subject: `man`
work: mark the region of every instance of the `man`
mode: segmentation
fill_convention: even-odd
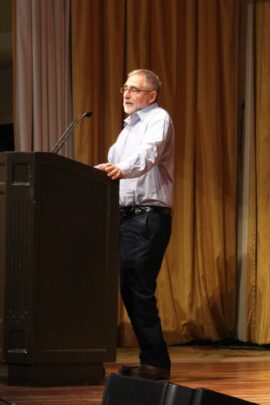
[[[123,97],[123,109],[128,116],[125,120],[125,126],[114,145],[109,149],[108,162],[99,166],[100,169],[105,170],[111,179],[120,179],[120,210],[121,214],[120,235],[120,285],[122,297],[140,347],[140,364],[136,366],[121,365],[120,374],[156,380],[169,378],[171,363],[166,344],[165,344],[155,298],[156,281],[170,236],[171,230],[171,212],[173,199],[174,139],[174,131],[170,115],[156,103],[161,84],[159,78],[151,70],[139,69],[129,73],[127,80],[121,90]]]

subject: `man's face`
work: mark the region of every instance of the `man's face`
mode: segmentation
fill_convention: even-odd
[[[147,82],[145,76],[142,74],[132,74],[127,80],[123,88],[127,88],[123,95],[123,106],[124,110],[128,115],[132,115],[137,111],[142,109],[153,103],[155,101],[157,93],[155,90],[151,91],[144,91],[136,92],[129,89],[135,88],[141,90],[151,90],[151,86]]]

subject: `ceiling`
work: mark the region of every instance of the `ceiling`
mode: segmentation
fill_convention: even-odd
[[[10,65],[12,61],[12,0],[1,0],[0,3],[0,66]]]

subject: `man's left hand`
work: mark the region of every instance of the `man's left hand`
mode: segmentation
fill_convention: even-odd
[[[115,180],[123,178],[123,176],[122,172],[119,167],[110,163],[105,163],[99,166],[100,169],[106,171],[108,176],[113,180]]]

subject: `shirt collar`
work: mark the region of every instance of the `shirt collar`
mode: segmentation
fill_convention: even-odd
[[[124,125],[135,125],[139,120],[143,120],[145,115],[145,114],[153,109],[158,107],[157,103],[155,102],[144,108],[135,112],[132,116],[128,116],[124,121]]]

